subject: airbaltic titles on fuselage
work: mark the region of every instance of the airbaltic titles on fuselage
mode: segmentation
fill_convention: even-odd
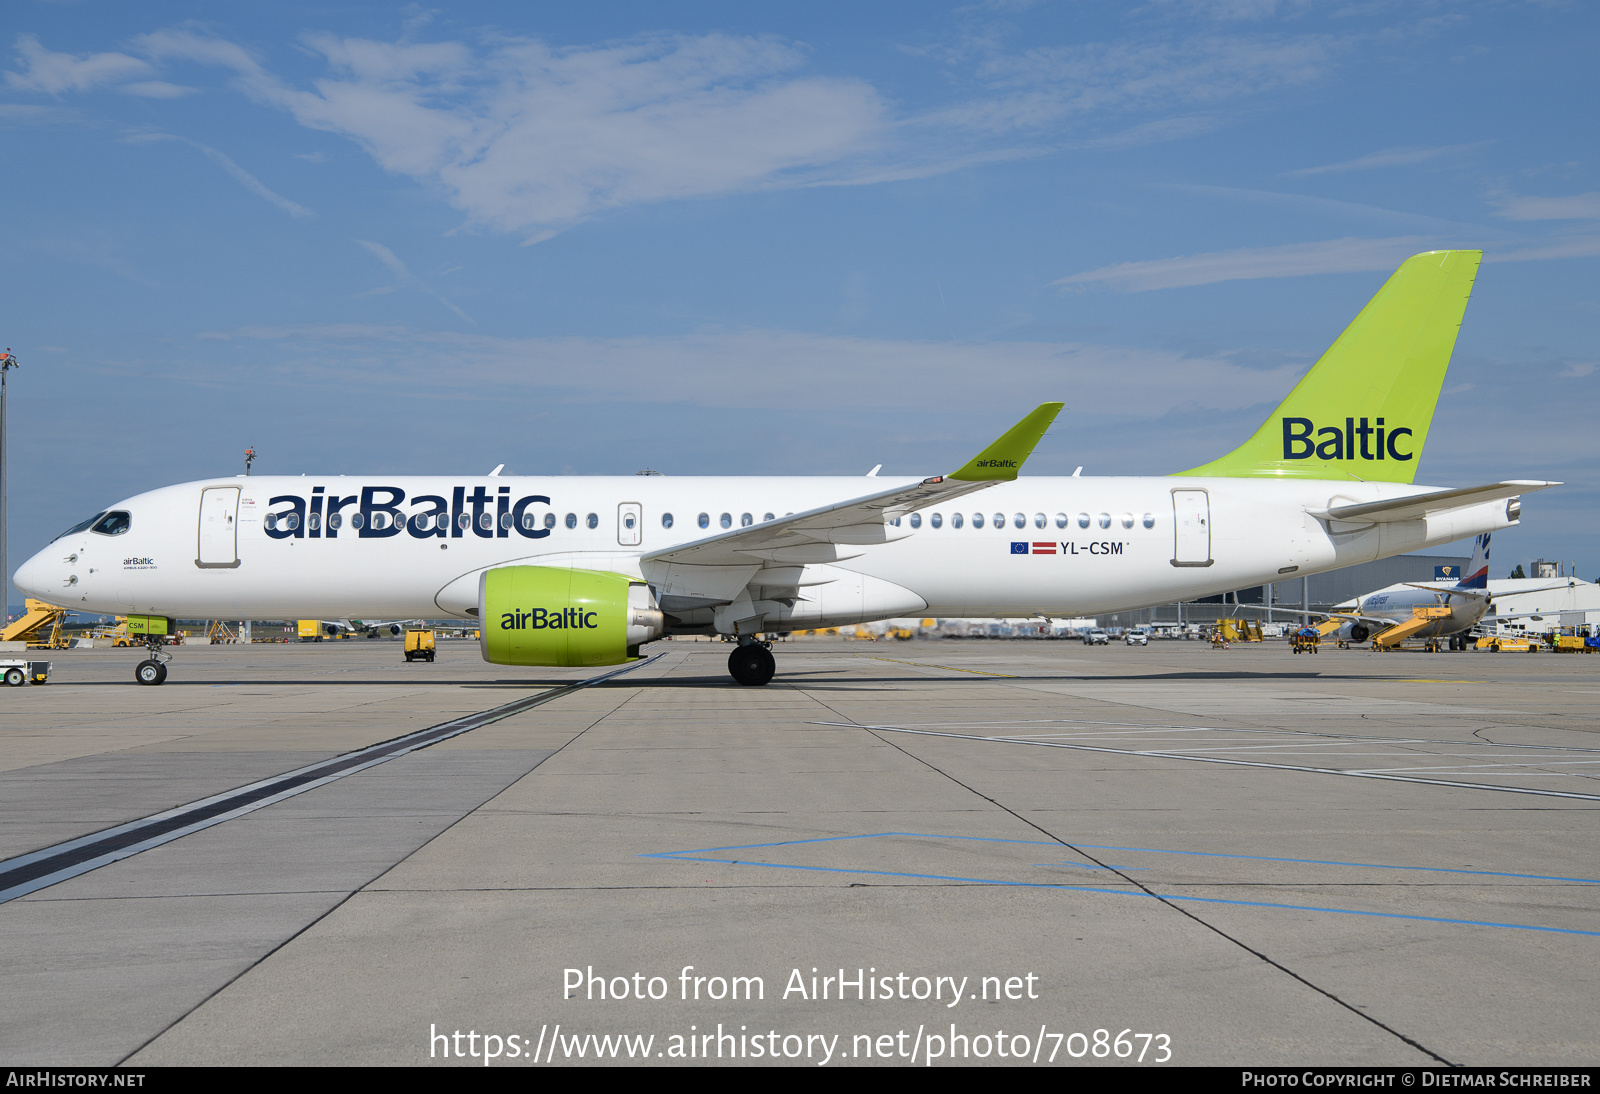
[[[382,485],[361,487],[359,494],[342,496],[314,486],[309,498],[288,494],[271,497],[263,530],[273,539],[334,539],[346,528],[365,539],[394,537],[404,531],[415,538],[463,538],[469,530],[480,538],[508,538],[513,530],[525,538],[539,539],[549,536],[555,523],[553,513],[538,522],[528,510],[531,505],[549,505],[550,497],[534,493],[513,500],[511,487],[501,486],[491,495],[484,485],[452,488],[450,498],[429,493],[407,499],[403,488]],[[402,513],[402,504],[427,507]]]

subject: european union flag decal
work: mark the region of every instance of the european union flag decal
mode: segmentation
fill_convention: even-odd
[[[1028,542],[1014,542],[1011,543],[1011,553],[1015,555],[1019,554],[1024,555],[1029,554],[1029,546]]]

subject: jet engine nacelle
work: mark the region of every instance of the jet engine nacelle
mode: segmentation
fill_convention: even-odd
[[[618,664],[637,659],[640,646],[664,635],[665,621],[645,583],[614,573],[540,566],[510,566],[486,570],[480,577],[478,599],[482,658],[494,664],[550,666],[598,666]]]
[[[1351,625],[1349,629],[1349,640],[1356,643],[1361,643],[1367,641],[1371,635],[1371,629],[1364,623],[1357,622]]]

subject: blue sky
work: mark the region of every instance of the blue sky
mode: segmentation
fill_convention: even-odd
[[[1496,538],[1495,575],[1542,556],[1600,573],[1594,446],[1600,319],[1600,167],[1596,137],[1600,13],[1584,3],[1157,0],[1147,3],[526,5],[105,4],[13,1],[0,13],[0,120],[4,141],[0,337],[24,362],[11,376],[11,565],[69,524],[123,496],[176,481],[239,471],[248,445],[262,473],[625,473],[649,466],[671,474],[932,473],[952,468],[1042,399],[1069,405],[1029,467],[1037,473],[1159,474],[1203,463],[1246,437],[1407,254],[1444,245],[1486,250],[1418,480],[1449,487],[1505,478],[1560,478],[1570,485],[1526,499],[1523,527]]]

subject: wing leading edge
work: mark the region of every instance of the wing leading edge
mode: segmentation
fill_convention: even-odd
[[[839,556],[832,545],[869,545],[889,542],[911,534],[889,523],[912,512],[1012,480],[1064,405],[1057,402],[1042,404],[957,471],[723,533],[644,555],[640,561],[695,566],[750,566],[768,562],[798,563],[832,561]]]

